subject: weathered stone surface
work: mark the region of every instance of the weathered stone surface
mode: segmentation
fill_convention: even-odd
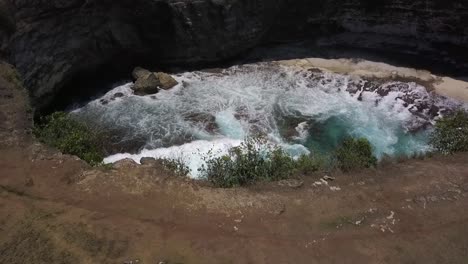
[[[132,75],[132,76],[135,81],[139,79],[140,78],[144,78],[148,76],[148,75],[152,73],[148,70],[140,67],[137,67],[133,70]]]
[[[16,31],[9,39],[5,52],[10,54],[10,60],[23,75],[36,107],[42,107],[48,104],[58,92],[81,73],[88,71],[92,73],[97,69],[108,67],[109,71],[120,70],[127,73],[133,66],[149,64],[180,63],[186,64],[218,61],[236,55],[257,44],[271,22],[277,0],[265,1],[239,1],[229,0],[223,1],[203,0],[199,1],[185,0],[120,0],[116,1],[102,0],[87,1],[83,0],[47,0],[1,0],[13,3]]]
[[[140,164],[143,165],[152,165],[157,163],[157,160],[154,158],[148,157],[144,157],[140,159]]]
[[[161,85],[160,88],[166,90],[167,90],[177,85],[178,83],[173,77],[168,74],[161,72],[157,72],[156,75]]]
[[[154,73],[140,67],[138,67],[133,70],[132,75],[136,81],[132,88],[133,88],[135,94],[142,95],[152,94],[156,93],[161,89],[167,90],[177,85],[178,83],[173,77],[168,74],[162,72],[158,72]]]
[[[137,95],[141,95],[154,94],[158,92],[159,88],[161,85],[161,83],[158,78],[154,73],[151,73],[145,77],[140,77],[135,83],[132,88]]]
[[[87,1],[83,0],[0,0],[9,12],[0,12],[0,20],[6,26],[0,26],[0,55],[8,56],[11,63],[15,65],[22,75],[36,106],[45,107],[61,89],[70,89],[69,84],[86,73],[112,66],[110,71],[117,69],[127,73],[135,65],[156,64],[187,64],[219,61],[239,54],[261,43],[291,40],[314,39],[316,44],[327,47],[343,46],[418,57],[446,63],[462,69],[468,69],[468,2],[461,0],[446,1],[436,0],[416,0],[412,1],[390,0],[248,0],[120,0],[116,1],[100,0]]]

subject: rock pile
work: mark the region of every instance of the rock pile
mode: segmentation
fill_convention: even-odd
[[[133,91],[134,89],[135,94],[140,95],[155,94],[161,89],[167,90],[177,85],[178,83],[173,77],[168,74],[161,72],[151,72],[143,68],[137,67],[132,73],[132,77],[134,78],[135,82],[133,86]]]

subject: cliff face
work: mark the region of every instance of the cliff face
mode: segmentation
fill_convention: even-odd
[[[271,23],[271,17],[275,12],[269,9],[275,6],[275,1],[268,1],[268,6],[262,5],[262,1],[240,1],[218,0],[185,1],[123,0],[118,1],[104,0],[16,0],[11,2],[15,8],[16,32],[11,38],[9,45],[10,60],[24,76],[34,101],[39,105],[44,104],[60,89],[77,74],[86,71],[90,72],[104,65],[109,65],[116,68],[130,66],[131,62],[154,61],[160,63],[192,63],[218,60],[235,55],[257,44],[261,36]]]
[[[431,56],[434,61],[443,61],[455,64],[464,64],[459,66],[466,67],[468,60],[467,51],[464,47],[468,47],[468,2],[461,0],[415,0],[411,1],[399,0],[321,0],[317,1],[299,0],[285,0],[275,24],[270,33],[269,40],[288,39],[298,39],[312,37],[316,38],[319,45],[336,45],[372,49],[389,52]]]
[[[444,1],[438,0],[418,0],[414,1],[392,0],[216,0],[0,0],[9,12],[0,12],[0,30],[1,50],[22,74],[37,106],[44,106],[60,90],[82,73],[89,73],[106,65],[111,66],[117,70],[145,62],[186,64],[219,61],[241,53],[261,43],[283,40],[313,38],[321,45],[341,45],[406,53],[425,53],[435,57],[440,56],[440,60],[453,60],[454,64],[467,63],[468,57],[464,47],[468,47],[468,3],[463,0]]]

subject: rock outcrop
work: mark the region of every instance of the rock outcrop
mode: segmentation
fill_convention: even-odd
[[[158,92],[161,85],[160,81],[154,73],[149,73],[148,75],[144,76],[141,77],[136,80],[132,88],[133,89],[135,94],[139,95],[143,95],[154,94]]]
[[[154,73],[140,67],[138,67],[133,70],[132,75],[135,81],[135,82],[132,88],[137,95],[144,95],[157,93],[161,89],[167,90],[177,85],[178,83],[173,77],[168,74],[161,72],[154,72]]]
[[[178,84],[178,83],[173,77],[168,74],[161,72],[160,72],[155,73],[155,74],[159,81],[161,85],[160,84],[160,88],[166,90],[170,89]]]
[[[70,89],[69,85],[97,70],[107,68],[111,71],[129,72],[135,65],[156,64],[179,64],[184,65],[219,61],[238,55],[259,44],[278,41],[314,39],[316,44],[326,46],[362,48],[391,53],[417,56],[467,69],[468,53],[468,2],[461,0],[444,1],[438,0],[323,0],[319,1],[301,0],[122,0],[115,1],[105,0],[1,0],[0,11],[0,54],[8,55],[9,61],[14,64],[23,76],[36,107],[45,107],[62,89]]]

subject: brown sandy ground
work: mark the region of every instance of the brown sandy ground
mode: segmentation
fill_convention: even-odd
[[[29,134],[30,120],[24,91],[11,80],[6,80],[8,66],[0,63],[0,201],[0,263],[257,263],[468,263],[468,152],[449,157],[438,157],[383,164],[378,170],[368,170],[351,175],[332,174],[334,181],[319,180],[324,174],[303,177],[301,187],[289,188],[287,182],[262,184],[248,188],[228,189],[214,189],[199,183],[173,176],[156,163],[142,166],[124,161],[112,167],[92,168],[74,157],[61,154],[35,142]]]

